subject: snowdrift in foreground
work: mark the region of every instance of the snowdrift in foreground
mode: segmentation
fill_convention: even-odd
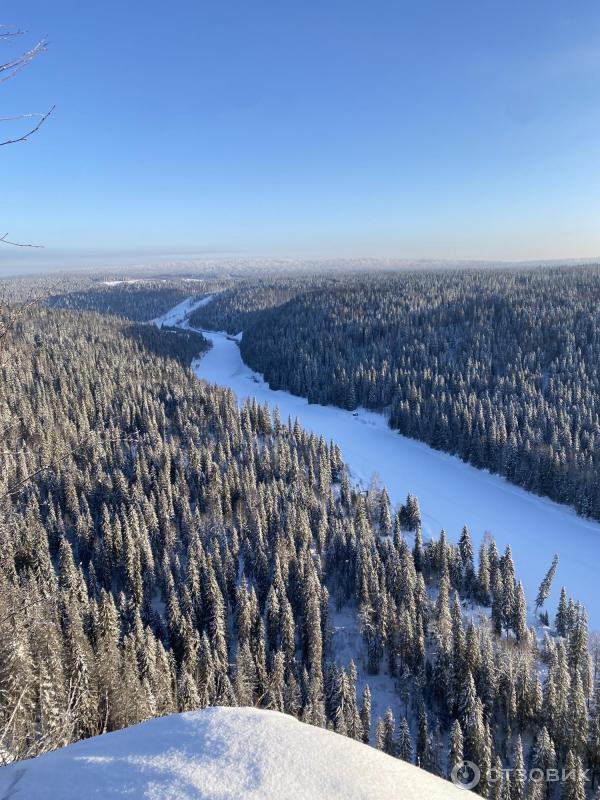
[[[90,798],[149,798],[153,800],[240,800],[247,798],[266,800],[326,799],[430,800],[467,800],[463,790],[424,771],[340,735],[304,724],[286,715],[249,708],[210,708],[194,712],[156,719],[125,730],[86,740],[29,761],[19,762],[0,770],[0,797],[22,797],[31,800],[86,800]]]

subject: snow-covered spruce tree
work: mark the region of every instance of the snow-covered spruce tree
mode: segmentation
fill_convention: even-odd
[[[554,555],[551,565],[541,583],[536,597],[535,606],[537,612],[544,604],[549,594],[557,567],[558,563],[558,556]]]
[[[461,765],[464,759],[463,748],[463,736],[461,726],[459,721],[455,719],[452,725],[449,738],[448,763],[447,773],[449,778],[452,776],[453,771]]]
[[[368,744],[370,740],[371,714],[371,693],[368,684],[366,684],[363,690],[362,699],[360,710],[360,717],[362,728],[362,741],[366,744]]]
[[[250,401],[241,411],[230,394],[198,382],[182,363],[167,334],[161,353],[126,335],[125,321],[42,309],[33,315],[31,327],[10,341],[0,383],[0,424],[6,425],[16,410],[25,423],[22,453],[3,455],[0,519],[0,731],[3,757],[10,760],[176,710],[235,703],[274,709],[368,742],[371,730],[371,695],[363,680],[372,669],[397,693],[384,701],[400,724],[389,738],[389,719],[378,726],[380,744],[432,771],[447,774],[458,754],[458,730],[463,734],[463,754],[485,767],[499,755],[504,767],[519,759],[512,745],[521,734],[525,760],[563,764],[570,749],[588,765],[597,763],[586,615],[581,607],[564,597],[562,634],[539,645],[523,623],[524,600],[509,549],[501,559],[493,540],[483,543],[476,565],[467,531],[456,545],[443,534],[424,543],[417,527],[412,546],[396,515],[393,537],[381,535],[387,526],[382,489],[368,502],[349,482],[336,448],[302,430],[297,422],[270,419],[264,407]],[[359,633],[341,653],[335,628],[338,609]],[[9,490],[38,466],[41,452],[48,466],[14,492]],[[537,676],[542,658],[547,666],[543,689]],[[91,432],[82,447],[81,431]]]
[[[569,750],[566,758],[565,767],[565,776],[561,786],[561,800],[585,800],[586,796],[585,784],[581,759],[573,753],[573,751]]]
[[[414,750],[412,740],[409,724],[406,718],[403,718],[400,725],[397,744],[397,754],[399,758],[410,763],[413,761]]]

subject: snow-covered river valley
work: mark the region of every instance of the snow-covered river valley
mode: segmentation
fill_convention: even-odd
[[[392,504],[403,502],[408,492],[417,495],[421,508],[424,536],[438,534],[443,527],[451,540],[457,540],[463,525],[468,525],[476,548],[488,531],[494,537],[501,551],[509,543],[512,548],[518,575],[523,581],[530,606],[555,552],[560,560],[548,606],[553,614],[561,585],[572,595],[583,602],[589,613],[591,629],[600,629],[600,593],[595,581],[600,578],[600,524],[579,517],[571,509],[527,492],[498,477],[465,464],[457,458],[437,451],[421,443],[402,436],[390,429],[382,415],[364,410],[354,413],[333,407],[309,404],[307,400],[284,391],[272,391],[262,377],[244,364],[237,342],[223,333],[201,330],[213,347],[192,365],[198,378],[234,390],[240,404],[250,397],[273,408],[278,405],[283,420],[297,417],[304,428],[337,443],[355,481],[367,486],[375,474],[387,488]],[[188,327],[188,315],[194,307],[211,301],[208,297],[200,301],[185,301],[155,322]]]

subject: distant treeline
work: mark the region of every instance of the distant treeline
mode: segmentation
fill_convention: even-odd
[[[207,293],[208,284],[203,281],[185,282],[167,282],[163,280],[145,280],[137,283],[118,283],[114,285],[97,284],[92,288],[66,292],[51,295],[46,302],[49,307],[80,311],[95,311],[99,313],[120,316],[136,322],[145,322],[162,315],[191,295]]]

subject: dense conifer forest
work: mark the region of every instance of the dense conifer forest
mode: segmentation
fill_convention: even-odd
[[[528,628],[525,598],[509,548],[500,554],[490,538],[476,555],[466,528],[456,546],[442,532],[437,540],[421,541],[418,499],[409,496],[403,507],[392,510],[384,487],[365,494],[352,486],[337,447],[252,402],[239,409],[231,393],[197,381],[185,363],[205,342],[135,325],[116,317],[54,309],[30,311],[1,340],[0,424],[4,432],[0,486],[0,755],[5,763],[160,715],[212,705],[254,705],[291,714],[310,724],[329,727],[445,777],[464,756],[482,766],[571,767],[574,793],[583,789],[579,766],[600,771],[600,699],[597,646],[590,648],[585,610],[563,593],[557,615],[544,627]],[[519,778],[477,787],[483,797],[540,798],[553,787]],[[335,618],[347,611],[361,637],[351,661],[340,662],[336,653]],[[317,296],[291,300],[291,308],[310,303],[312,319]],[[338,306],[348,288],[318,301]],[[548,581],[541,586],[537,605],[543,607]],[[385,676],[387,691],[369,690]],[[319,323],[315,330],[327,337],[329,328]]]
[[[47,301],[49,307],[77,310],[95,311],[99,313],[120,316],[138,322],[145,322],[161,315],[194,293],[206,291],[208,284],[203,281],[196,281],[191,285],[182,281],[161,281],[148,279],[141,282],[120,282],[113,285],[98,283],[92,288],[87,288],[50,295]]]
[[[195,312],[191,322],[234,332],[244,329],[241,353],[251,368],[263,373],[273,389],[285,388],[314,402],[352,408],[359,406],[388,412],[390,425],[402,433],[504,476],[525,489],[573,506],[581,514],[600,519],[600,270],[595,267],[356,275],[321,280],[307,278],[303,292],[294,284],[295,296],[287,300],[285,290],[265,308],[260,285],[228,289],[214,303]]]

